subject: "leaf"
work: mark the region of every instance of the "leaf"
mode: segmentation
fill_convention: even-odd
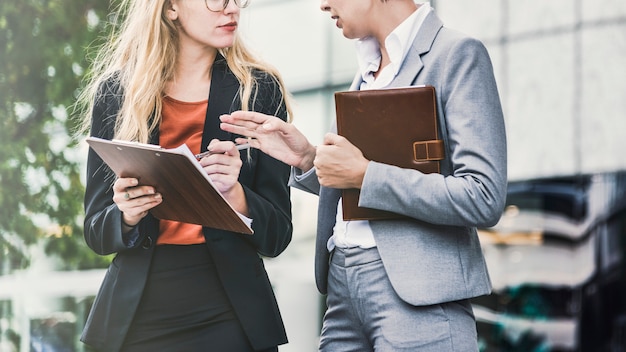
[[[45,240],[48,253],[63,258],[64,267],[58,269],[81,269],[105,266],[111,258],[97,256],[84,244],[82,226],[84,187],[82,181],[83,160],[75,157],[77,144],[71,137],[77,124],[67,110],[73,104],[87,66],[88,48],[103,35],[104,22],[94,20],[107,17],[108,2],[91,0],[2,0],[0,4],[0,142],[0,219],[0,253],[7,253],[11,269],[22,269],[29,264],[27,246]],[[51,229],[62,229],[61,234],[51,235]]]

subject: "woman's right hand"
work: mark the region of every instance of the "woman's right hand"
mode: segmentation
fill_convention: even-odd
[[[251,147],[259,149],[265,153],[287,164],[298,168],[305,172],[312,168],[315,157],[316,149],[300,131],[292,124],[284,121],[277,117],[249,111],[236,111],[228,115],[222,115],[220,118],[221,122],[220,127],[224,131],[249,137],[248,139],[242,138],[235,141],[238,143],[250,143]]]
[[[134,178],[118,178],[113,185],[113,200],[122,213],[122,219],[124,224],[131,227],[135,226],[141,219],[147,215],[149,210],[160,204],[162,200],[161,194],[157,193],[152,186],[139,185],[138,179]]]

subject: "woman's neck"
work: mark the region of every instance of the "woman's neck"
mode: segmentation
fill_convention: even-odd
[[[177,59],[176,66],[173,79],[166,83],[165,94],[177,100],[192,102],[199,101],[207,99],[210,89],[211,75],[213,63],[217,54],[216,50],[212,52],[185,52],[181,50],[180,54]]]

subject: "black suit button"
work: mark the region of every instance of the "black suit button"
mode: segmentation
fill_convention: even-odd
[[[152,238],[149,236],[143,240],[142,245],[141,245],[143,249],[148,249],[152,246],[153,242]]]

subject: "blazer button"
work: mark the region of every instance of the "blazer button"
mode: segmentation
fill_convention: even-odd
[[[145,238],[142,243],[142,248],[145,249],[149,249],[152,245],[153,241],[151,237],[149,236]]]

